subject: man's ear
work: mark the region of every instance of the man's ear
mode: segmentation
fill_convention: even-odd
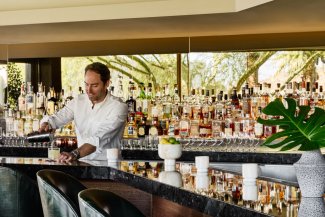
[[[108,88],[110,84],[110,80],[107,80],[105,84],[106,90]]]

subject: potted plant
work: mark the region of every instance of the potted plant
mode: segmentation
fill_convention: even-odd
[[[259,118],[257,121],[262,124],[271,126],[278,125],[282,131],[272,135],[266,139],[263,145],[272,148],[280,148],[281,151],[286,151],[299,146],[298,150],[304,151],[301,157],[294,165],[298,182],[303,196],[306,197],[320,197],[324,194],[325,188],[325,160],[320,150],[323,147],[325,147],[325,110],[316,107],[313,113],[309,116],[311,108],[310,106],[299,106],[297,111],[297,106],[295,100],[290,98],[286,98],[287,106],[284,106],[280,99],[276,99],[267,105],[262,112],[268,115],[281,117],[278,119],[270,119],[266,120]]]

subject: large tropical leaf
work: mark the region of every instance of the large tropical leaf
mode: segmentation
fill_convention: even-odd
[[[271,148],[280,148],[281,146],[281,151],[289,150],[300,145],[299,149],[304,151],[309,150],[313,150],[325,147],[325,111],[322,109],[316,107],[314,113],[308,117],[308,114],[310,110],[310,106],[299,106],[299,112],[296,116],[296,104],[295,100],[290,98],[286,98],[288,109],[284,106],[280,99],[276,99],[270,103],[263,109],[263,114],[275,116],[280,116],[280,119],[270,119],[266,120],[259,118],[257,121],[262,124],[271,126],[278,125],[284,130],[275,134],[266,139],[266,141],[262,144]]]

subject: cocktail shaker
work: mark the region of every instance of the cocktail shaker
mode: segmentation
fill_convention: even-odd
[[[43,133],[37,133],[29,134],[27,137],[27,141],[30,143],[45,142],[49,142],[53,141],[54,137],[54,133],[45,132]]]

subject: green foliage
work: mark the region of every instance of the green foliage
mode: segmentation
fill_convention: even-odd
[[[11,108],[12,106],[12,108],[16,107],[20,93],[20,89],[22,82],[22,76],[21,71],[18,66],[14,63],[11,63],[11,62],[7,64],[8,82],[8,102]]]
[[[263,109],[263,113],[267,115],[280,116],[280,119],[272,119],[266,120],[259,118],[257,121],[262,124],[271,126],[278,125],[284,130],[275,134],[266,139],[266,141],[262,144],[271,148],[278,148],[282,147],[281,151],[289,150],[300,145],[299,150],[303,151],[319,149],[325,146],[325,110],[315,107],[314,113],[308,117],[308,114],[310,110],[310,106],[299,106],[299,112],[296,116],[296,104],[295,100],[290,98],[286,98],[288,105],[288,109],[284,106],[280,99],[276,99],[270,103]]]

